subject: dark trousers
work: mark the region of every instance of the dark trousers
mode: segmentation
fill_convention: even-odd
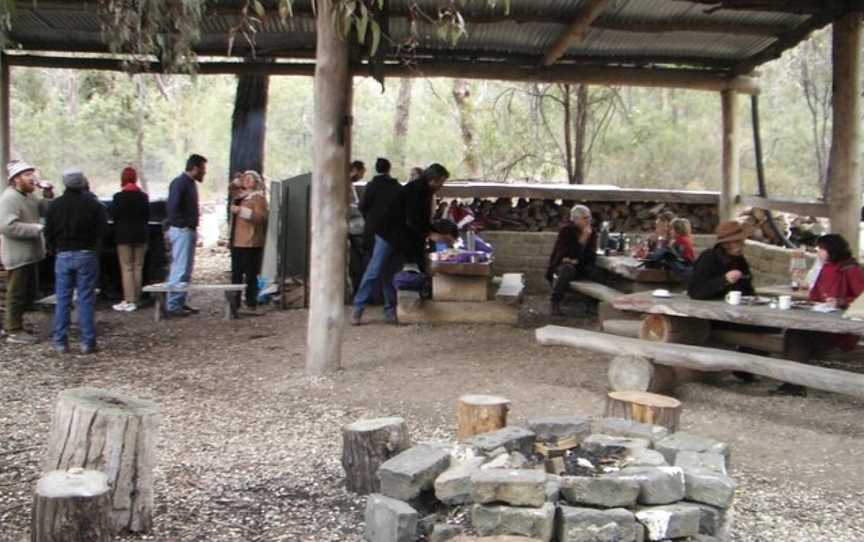
[[[34,263],[13,269],[7,270],[7,278],[4,323],[5,330],[10,333],[20,332],[23,328],[23,314],[31,308],[36,292],[37,268],[38,264]]]
[[[348,235],[349,247],[348,261],[349,273],[349,279],[351,282],[351,294],[352,298],[355,296],[363,277],[368,262],[371,255],[371,247],[367,247],[367,240],[364,235]]]
[[[558,267],[557,273],[557,277],[554,282],[553,287],[553,291],[551,297],[552,302],[560,303],[569,289],[569,283],[574,280],[587,279],[593,278],[596,274],[594,269],[581,265],[563,264]]]
[[[246,306],[251,308],[257,306],[258,291],[258,277],[262,263],[262,253],[263,251],[261,247],[235,247],[231,249],[231,279],[233,284],[246,284],[245,296]],[[238,294],[237,304],[239,305],[239,292]]]

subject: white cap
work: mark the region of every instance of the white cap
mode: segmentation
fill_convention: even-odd
[[[7,166],[8,175],[7,179],[10,181],[15,177],[20,174],[27,171],[35,170],[35,167],[23,161],[19,160],[15,160],[8,163]]]

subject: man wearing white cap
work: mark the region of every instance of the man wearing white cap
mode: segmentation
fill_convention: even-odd
[[[38,185],[35,173],[35,167],[23,161],[12,161],[7,166],[9,186],[0,197],[0,260],[7,271],[7,287],[4,326],[8,342],[22,344],[34,344],[38,339],[25,331],[23,325],[23,316],[35,297],[37,270],[38,263],[45,258],[45,246],[40,216],[46,212],[51,195],[50,188],[43,188],[43,195],[45,199],[39,200],[33,194]]]

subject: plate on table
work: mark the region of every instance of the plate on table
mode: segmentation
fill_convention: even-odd
[[[672,297],[671,293],[667,290],[663,289],[657,289],[653,291],[652,292],[652,296],[660,298],[670,298]]]
[[[742,296],[741,301],[741,305],[767,305],[771,302],[770,298],[762,296]]]

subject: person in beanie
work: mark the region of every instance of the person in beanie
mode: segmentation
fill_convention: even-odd
[[[719,224],[716,229],[717,241],[713,248],[703,251],[695,263],[693,274],[688,289],[688,294],[691,298],[700,300],[721,299],[730,291],[741,291],[743,295],[754,295],[750,267],[743,255],[744,243],[751,231],[737,221],[726,221]]]
[[[39,200],[34,195],[38,183],[35,173],[35,167],[23,161],[12,161],[7,166],[9,185],[0,197],[0,260],[7,272],[4,330],[7,335],[7,342],[21,344],[34,344],[37,338],[23,329],[23,314],[29,309],[36,294],[37,268],[39,262],[45,258],[45,246],[40,215],[44,215],[53,196],[49,187],[43,189],[43,199]]]
[[[57,301],[54,314],[52,338],[53,348],[59,353],[68,353],[68,331],[73,298],[73,291],[77,291],[77,299],[80,335],[79,339],[81,354],[89,354],[96,351],[95,299],[99,270],[97,248],[108,226],[105,210],[101,203],[87,191],[89,184],[81,169],[67,169],[63,174],[64,194],[52,203],[46,217],[45,234],[48,245],[55,254],[55,288]]]
[[[570,221],[560,228],[547,268],[546,275],[547,280],[553,288],[550,301],[550,311],[553,316],[562,316],[561,303],[569,287],[569,282],[582,278],[589,278],[596,272],[595,267],[597,246],[596,233],[592,230],[591,223],[592,216],[590,209],[586,206],[577,204],[572,207],[570,213]]]
[[[167,215],[166,221],[169,227],[168,236],[171,247],[171,263],[168,283],[170,287],[185,287],[191,279],[193,269],[199,219],[198,194],[197,183],[203,182],[207,167],[207,160],[202,156],[193,153],[187,160],[185,171],[171,182],[169,189],[169,195],[166,207]],[[199,312],[186,304],[187,292],[169,292],[166,302],[166,311],[168,316],[182,317]]]
[[[137,171],[131,167],[125,167],[121,174],[121,190],[114,194],[111,212],[115,228],[115,240],[123,287],[123,301],[113,306],[114,311],[129,312],[137,309],[137,302],[141,294],[144,260],[146,255],[148,239],[149,196],[139,187]]]

